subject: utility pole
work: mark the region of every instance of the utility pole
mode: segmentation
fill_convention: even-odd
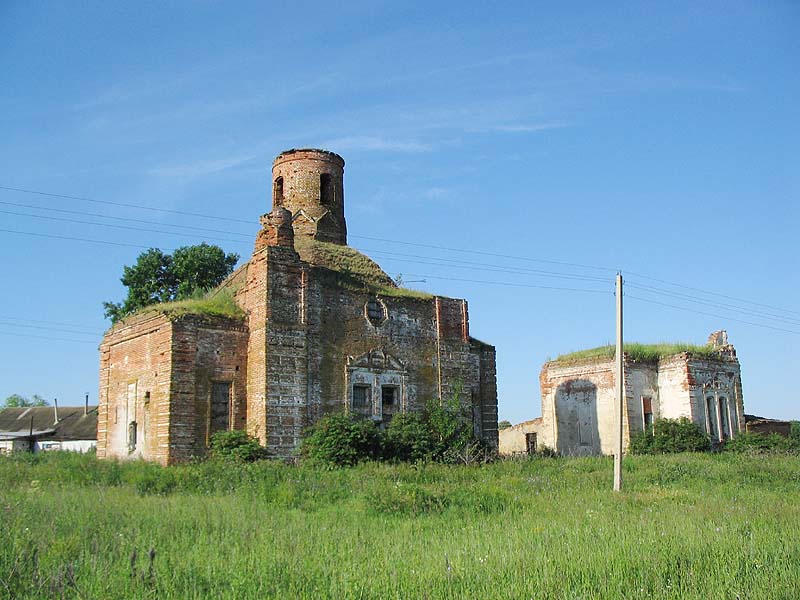
[[[616,395],[615,410],[616,424],[614,462],[614,482],[613,487],[614,491],[622,491],[622,463],[623,441],[623,405],[625,397],[623,353],[623,286],[622,273],[618,272],[616,278],[616,378]]]

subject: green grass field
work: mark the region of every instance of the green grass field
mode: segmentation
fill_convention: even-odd
[[[152,465],[96,461],[92,456],[54,454],[0,459],[0,598],[412,598],[607,599],[626,598],[721,599],[800,598],[800,458],[787,456],[684,455],[626,458],[624,493],[611,492],[612,462],[605,458],[508,460],[482,467],[421,466],[373,464],[333,471],[264,462],[240,466],[212,462],[166,469]]]

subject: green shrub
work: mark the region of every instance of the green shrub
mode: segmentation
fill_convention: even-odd
[[[418,413],[396,414],[383,434],[383,450],[382,455],[385,459],[390,460],[413,462],[432,459],[436,451],[437,443],[433,432],[422,415]]]
[[[460,403],[458,390],[453,396],[440,402],[434,399],[427,403],[423,417],[431,432],[435,443],[432,456],[434,460],[449,463],[460,463],[462,453],[480,443],[474,435],[472,416],[467,408]]]
[[[361,419],[345,414],[335,414],[323,418],[307,430],[306,436],[301,447],[301,453],[303,457],[332,466],[351,466],[363,461],[381,458],[381,436],[373,421],[366,419]]]
[[[230,431],[222,431],[215,433],[211,436],[210,447],[210,454],[212,458],[226,460],[232,460],[238,462],[251,462],[268,458],[268,454],[266,448],[262,447],[257,439],[248,435],[245,431],[237,430]]]
[[[643,431],[632,435],[629,449],[632,454],[656,454],[686,452],[702,452],[711,450],[711,444],[709,439],[703,431],[694,423],[684,417],[678,420],[668,419],[660,419]]]
[[[776,433],[769,434],[757,433],[749,433],[744,432],[736,434],[734,438],[726,441],[723,447],[724,451],[741,453],[754,454],[788,453],[800,451],[800,443],[790,437],[785,437]]]
[[[425,460],[455,464],[471,464],[488,461],[492,456],[474,434],[470,409],[462,405],[457,394],[442,402],[431,399],[421,413],[396,414],[385,429],[380,429],[370,420],[339,414],[324,418],[308,430],[301,449],[301,456],[333,466],[348,466],[367,460],[406,461],[413,462]]]
[[[166,496],[172,493],[178,485],[177,473],[172,469],[164,468],[155,464],[141,462],[128,472],[128,482],[132,484],[137,494],[141,496],[157,495]]]

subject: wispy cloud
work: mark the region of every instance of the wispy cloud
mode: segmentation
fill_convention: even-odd
[[[488,131],[506,133],[531,133],[563,128],[572,126],[571,124],[563,122],[551,122],[549,123],[538,123],[526,124],[522,123],[518,124],[502,124],[485,127],[485,130]]]
[[[430,145],[414,140],[402,140],[373,136],[346,136],[325,141],[320,145],[323,147],[335,148],[338,150],[361,151],[378,151],[411,153],[426,152],[432,149]]]
[[[255,154],[251,154],[218,159],[213,159],[201,160],[186,164],[153,168],[148,171],[148,174],[163,177],[194,178],[226,170],[257,158]]]

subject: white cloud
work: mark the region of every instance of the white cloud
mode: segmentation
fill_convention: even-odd
[[[242,155],[221,159],[201,160],[186,164],[153,168],[148,171],[148,174],[157,176],[190,178],[202,176],[221,171],[234,167],[256,158],[256,155]]]

